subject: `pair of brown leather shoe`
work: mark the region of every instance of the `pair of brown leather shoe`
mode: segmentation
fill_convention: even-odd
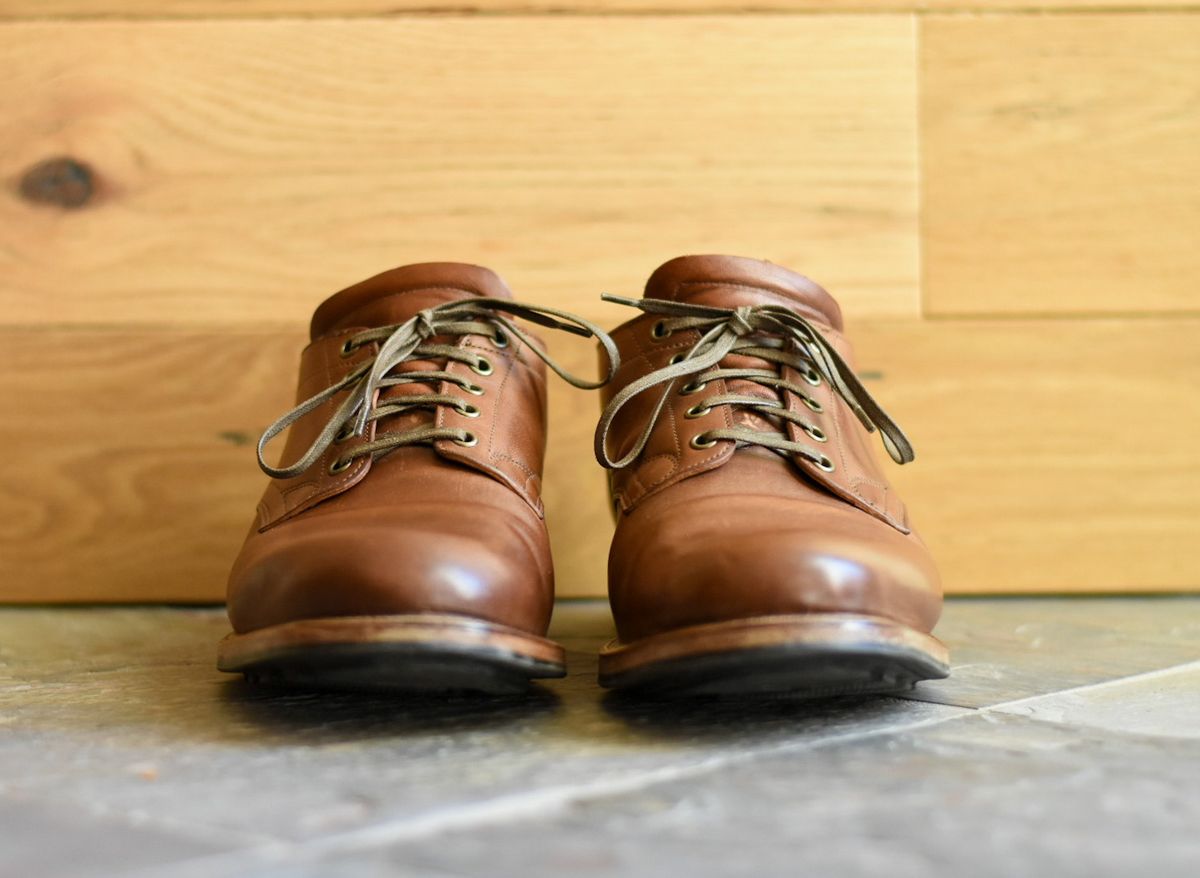
[[[609,589],[618,637],[600,653],[601,685],[669,693],[893,691],[947,673],[945,647],[929,634],[940,612],[941,591],[934,563],[869,450],[866,432],[877,430],[898,463],[913,459],[909,443],[861,385],[853,370],[838,306],[823,289],[794,272],[757,260],[703,255],[672,260],[651,275],[643,300],[617,300],[643,312],[611,333],[561,311],[516,303],[500,278],[482,267],[447,263],[412,265],[382,274],[340,292],[317,308],[301,363],[297,407],[266,430],[259,444],[260,463],[272,478],[230,577],[227,602],[234,632],[221,643],[219,667],[254,680],[325,687],[508,692],[565,672],[563,648],[545,638],[554,598],[553,571],[539,488],[546,438],[546,366],[581,388],[604,387],[595,453],[610,473],[617,523],[609,559]],[[563,373],[521,321],[599,339],[607,366],[605,380],[592,383]],[[264,446],[287,428],[282,465],[266,464]]]

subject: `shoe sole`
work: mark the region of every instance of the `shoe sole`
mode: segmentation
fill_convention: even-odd
[[[945,678],[949,674],[948,651],[938,639],[882,617],[840,613],[772,616],[687,627],[624,644],[614,640],[601,650],[598,682],[606,688],[634,690],[657,695],[788,695],[806,697],[895,692],[910,689],[920,680]]]
[[[565,677],[565,654],[563,648],[552,641],[516,629],[461,616],[428,614],[424,615],[370,616],[299,620],[244,634],[230,634],[219,643],[218,670],[243,674],[249,683],[312,689],[415,692],[470,691],[494,694],[514,694],[527,690],[531,679]]]

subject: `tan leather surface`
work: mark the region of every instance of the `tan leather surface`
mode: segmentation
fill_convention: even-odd
[[[436,388],[418,383],[395,386],[384,393],[455,392],[480,411],[473,419],[442,406],[436,416],[438,425],[452,421],[478,435],[478,444],[468,448],[448,440],[426,446],[401,447],[375,460],[361,456],[342,473],[330,474],[329,467],[338,456],[375,437],[375,423],[363,437],[333,446],[318,463],[295,478],[269,482],[255,523],[230,574],[227,594],[230,617],[238,633],[303,618],[424,612],[459,613],[539,634],[545,633],[553,603],[553,574],[539,488],[545,447],[545,366],[514,338],[502,349],[490,339],[465,335],[454,343],[479,348],[495,367],[490,375],[477,375],[464,363],[451,363],[446,371],[466,373],[485,392],[473,396],[446,381]],[[313,340],[302,355],[297,400],[304,400],[373,356],[379,345],[369,344],[343,357],[342,342],[360,330],[403,322],[424,308],[454,299],[475,296],[512,298],[502,281],[486,268],[433,262],[389,271],[337,293],[316,310],[311,329]],[[341,400],[339,394],[291,428],[282,457],[292,459],[306,447]],[[396,430],[435,416],[415,411],[380,421],[379,429]],[[438,364],[416,360],[403,364],[399,371],[435,368]]]
[[[774,429],[755,414],[720,405],[701,417],[687,418],[686,411],[707,397],[726,392],[725,381],[717,379],[700,392],[672,396],[638,461],[611,476],[618,520],[609,560],[609,591],[620,638],[635,639],[681,626],[763,615],[814,611],[870,613],[888,617],[928,632],[941,612],[941,582],[927,549],[910,527],[904,507],[882,472],[869,445],[875,441],[825,381],[811,390],[825,411],[808,413],[795,395],[783,389],[781,401],[794,411],[806,411],[829,438],[821,447],[836,466],[829,474],[798,456],[787,459],[770,450],[721,441],[708,450],[691,448],[690,439],[709,430],[738,423],[757,429]],[[851,364],[850,344],[840,335],[841,313],[831,296],[811,281],[780,266],[742,258],[699,256],[672,260],[654,273],[647,285],[646,296],[723,307],[763,304],[788,305],[811,321]],[[645,314],[613,331],[623,363],[613,382],[602,391],[605,403],[629,382],[666,364],[672,355],[688,350],[700,338],[696,331],[681,331],[660,339],[653,334],[655,318]],[[619,414],[610,433],[615,456],[631,448],[653,404],[653,393],[644,393]],[[723,366],[764,366],[764,361],[730,355]],[[756,386],[731,389],[760,395],[770,390]],[[789,368],[790,379],[804,381]]]

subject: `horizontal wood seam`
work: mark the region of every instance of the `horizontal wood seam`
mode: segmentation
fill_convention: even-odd
[[[1200,14],[1200,3],[1185,6],[1155,5],[1088,6],[1052,5],[996,9],[987,5],[929,8],[894,6],[875,6],[824,8],[813,7],[791,8],[734,5],[681,9],[666,7],[650,7],[639,9],[606,9],[602,7],[583,7],[578,9],[532,6],[503,9],[435,8],[396,9],[392,11],[366,10],[359,12],[329,13],[296,11],[276,14],[216,12],[205,14],[106,14],[102,12],[84,12],[59,15],[22,14],[0,12],[0,26],[11,23],[86,22],[124,23],[164,21],[181,22],[311,20],[315,21],[386,20],[409,18],[519,18],[562,17],[631,18],[654,17],[675,18],[755,15],[813,17],[861,16],[972,17],[1005,18],[1050,14],[1074,16]]]

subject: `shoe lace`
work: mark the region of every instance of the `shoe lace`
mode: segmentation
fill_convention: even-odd
[[[677,331],[698,330],[701,338],[685,353],[676,355],[666,366],[641,377],[622,388],[603,410],[595,435],[595,454],[601,465],[612,470],[629,466],[642,453],[678,380],[694,376],[679,392],[689,394],[701,392],[710,381],[740,379],[773,391],[769,397],[737,393],[717,394],[702,400],[687,413],[696,418],[719,406],[741,407],[770,419],[794,423],[818,442],[826,441],[822,431],[801,414],[789,410],[778,395],[785,390],[796,394],[811,411],[820,412],[822,407],[803,386],[782,377],[782,365],[799,371],[810,388],[825,380],[849,406],[869,433],[878,430],[887,452],[899,464],[914,460],[913,448],[904,433],[871,396],[844,359],[809,321],[793,310],[779,305],[742,306],[731,309],[656,299],[634,299],[605,295],[605,300],[664,316],[652,330],[658,339]],[[808,444],[790,439],[786,434],[736,426],[705,431],[691,441],[698,448],[710,447],[720,440],[732,440],[741,445],[755,445],[802,456],[823,469],[833,469],[830,459]],[[633,447],[620,460],[613,460],[608,450],[608,434],[617,415],[631,399],[660,385],[664,388]],[[719,363],[731,353],[766,361],[772,368],[722,368]]]
[[[472,349],[429,341],[436,336],[485,336],[504,348],[510,335],[521,341],[554,372],[570,384],[581,389],[596,389],[609,381],[620,364],[616,346],[606,332],[584,318],[558,309],[490,298],[451,301],[423,310],[402,323],[365,330],[350,337],[341,348],[343,358],[367,344],[378,342],[380,347],[373,358],[360,364],[340,380],[291,409],[265,429],[257,444],[258,466],[273,479],[291,478],[307,470],[333,445],[364,434],[368,424],[413,410],[451,407],[466,415],[479,411],[465,399],[452,393],[418,393],[383,396],[377,392],[404,384],[446,382],[477,396],[485,391],[467,377],[447,371],[450,362],[463,363],[480,376],[493,372],[491,360]],[[511,315],[548,328],[599,340],[608,358],[607,376],[592,382],[565,371],[506,315]],[[378,431],[372,441],[360,444],[333,463],[331,473],[347,469],[357,457],[378,456],[399,447],[450,439],[467,446],[475,444],[475,435],[463,429],[423,424],[408,430]],[[330,417],[310,447],[294,463],[272,467],[265,460],[266,448],[281,432],[344,390],[350,393]],[[397,367],[410,360],[444,360],[444,368],[395,372]]]

